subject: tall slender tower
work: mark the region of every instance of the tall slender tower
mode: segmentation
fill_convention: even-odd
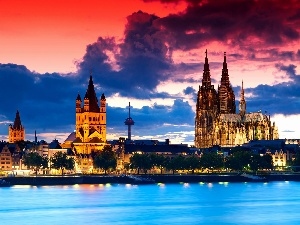
[[[223,64],[221,80],[221,84],[219,88],[218,87],[219,105],[219,112],[222,114],[232,113],[234,114],[236,112],[235,97],[232,87],[230,83],[227,65],[226,58],[226,52],[224,52],[224,60]]]
[[[198,91],[196,108],[195,127],[195,146],[199,148],[203,148],[210,147],[213,143],[212,144],[213,139],[212,137],[213,127],[214,121],[217,114],[218,108],[218,103],[217,94],[215,90],[213,85],[211,85],[211,81],[210,72],[207,54],[207,49],[205,52],[205,60],[203,74],[202,82],[202,86],[199,86],[199,91]]]
[[[239,114],[240,114],[242,118],[244,118],[246,111],[246,103],[244,95],[243,80],[242,82],[241,92],[240,96],[239,109]]]
[[[13,125],[10,124],[9,127],[9,143],[14,143],[18,141],[23,141],[25,137],[25,128],[22,126],[19,112],[17,109],[15,120]]]
[[[134,125],[134,122],[130,115],[130,101],[129,103],[129,117],[125,120],[124,124],[128,126],[128,140],[131,140],[131,126]]]

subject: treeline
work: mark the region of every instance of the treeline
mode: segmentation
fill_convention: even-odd
[[[201,154],[201,157],[197,155],[190,155],[186,156],[180,155],[173,156],[158,154],[147,154],[149,153],[139,154],[135,153],[130,158],[130,162],[124,164],[124,172],[133,172],[138,174],[143,173],[148,173],[152,170],[159,170],[160,173],[172,173],[174,174],[179,171],[191,172],[191,173],[207,171],[211,172],[218,171],[251,171],[255,172],[259,170],[273,170],[273,165],[272,156],[268,154],[262,155],[253,153],[249,150],[244,150],[238,149],[233,151],[232,151],[230,155],[224,158],[224,156],[215,152],[209,152]],[[75,164],[75,159],[71,157],[68,157],[66,153],[58,152],[51,158],[49,159],[39,156],[37,152],[31,152],[23,156],[23,163],[37,172],[38,170],[48,168],[48,167],[60,170],[63,174],[64,170],[74,170]],[[103,150],[92,154],[94,170],[99,173],[101,169],[105,174],[111,172],[116,171],[117,165],[117,157],[111,146],[105,146]],[[300,153],[297,153],[291,165],[300,168]]]
[[[203,172],[204,170],[213,171],[219,171],[223,170],[230,171],[254,171],[266,169],[273,169],[272,155],[265,155],[261,156],[247,151],[238,151],[225,158],[220,154],[213,152],[204,153],[201,157],[195,155],[187,156],[178,155],[172,157],[163,155],[155,154],[134,154],[130,159],[130,163],[126,169],[135,169],[138,175],[141,171],[146,174],[149,170],[156,168],[161,170],[159,171],[163,174],[163,170],[170,171],[174,174],[177,170],[185,170],[190,171],[193,173],[197,170]]]
[[[24,155],[23,158],[23,162],[25,166],[29,169],[30,169],[34,170],[36,175],[40,169],[44,170],[45,169],[52,168],[58,170],[60,170],[63,176],[65,170],[73,170],[75,167],[75,162],[74,158],[68,157],[68,155],[67,154],[60,151],[58,151],[49,159],[40,155],[36,152],[30,152]]]

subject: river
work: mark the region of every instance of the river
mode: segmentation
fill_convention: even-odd
[[[300,224],[300,182],[270,182],[266,183],[204,183],[190,184],[186,183],[174,184],[128,185],[81,185],[59,186],[24,186],[18,185],[6,188],[0,188],[0,223],[5,225],[12,224],[66,225],[71,224],[168,224]]]

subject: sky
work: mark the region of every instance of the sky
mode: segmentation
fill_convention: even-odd
[[[25,0],[0,0],[0,139],[7,140],[8,125],[14,121],[16,110],[20,111],[21,119],[26,131],[26,139],[33,140],[35,129],[39,139],[50,141],[55,138],[62,142],[75,129],[75,100],[78,93],[84,96],[88,83],[90,73],[92,73],[98,98],[104,93],[107,100],[107,139],[112,140],[127,136],[127,127],[123,124],[128,115],[128,103],[131,102],[131,116],[136,123],[132,128],[132,139],[170,139],[171,143],[181,143],[194,144],[194,121],[196,105],[196,94],[201,84],[205,54],[207,48],[212,80],[215,87],[220,83],[224,51],[226,52],[230,79],[238,103],[242,80],[244,85],[248,112],[262,111],[267,113],[278,127],[280,138],[300,138],[300,70],[298,66],[300,58],[300,2],[296,0],[136,0],[110,1],[86,0]]]

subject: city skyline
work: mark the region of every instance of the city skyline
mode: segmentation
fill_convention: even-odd
[[[63,5],[56,1],[40,1],[31,0],[24,6],[17,0],[4,3],[1,9],[0,66],[0,82],[3,86],[0,90],[1,105],[0,114],[0,134],[5,140],[8,133],[8,124],[13,122],[16,110],[20,111],[22,122],[26,130],[26,139],[33,139],[34,130],[37,130],[38,138],[48,140],[56,138],[62,141],[75,129],[75,100],[78,93],[84,94],[91,70],[93,75],[97,97],[104,93],[107,99],[107,140],[127,137],[127,127],[123,124],[128,115],[128,101],[132,104],[131,115],[135,122],[132,132],[132,139],[169,139],[175,143],[193,143],[196,92],[201,84],[205,52],[207,48],[213,85],[220,84],[223,56],[226,51],[230,79],[237,101],[239,101],[240,87],[243,79],[248,112],[261,111],[269,114],[278,127],[280,138],[300,138],[300,117],[299,88],[300,84],[298,64],[300,58],[299,37],[300,4],[295,0],[283,1],[240,1],[234,0],[226,1],[212,0],[208,1],[192,0],[143,0],[121,1],[119,5],[94,1],[64,1]]]

